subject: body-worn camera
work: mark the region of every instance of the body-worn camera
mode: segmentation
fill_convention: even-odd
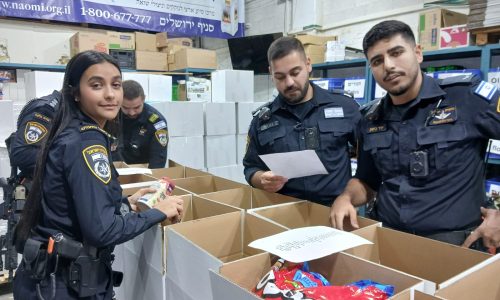
[[[415,151],[411,153],[410,154],[410,172],[411,176],[416,178],[420,178],[428,176],[429,172],[428,156],[428,152],[424,151]]]

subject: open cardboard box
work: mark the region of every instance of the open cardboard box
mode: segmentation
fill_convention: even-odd
[[[310,270],[322,274],[333,285],[345,285],[363,279],[370,279],[381,283],[395,285],[395,294],[410,289],[423,289],[423,283],[422,279],[401,272],[342,252],[340,252],[309,262]],[[237,261],[223,264],[219,269],[211,268],[210,273],[213,299],[222,300],[231,300],[236,299],[240,300],[255,299],[261,299],[251,292],[256,286],[261,279],[271,268],[273,261],[271,253],[263,253]]]
[[[124,272],[124,280],[120,288],[116,289],[119,299],[169,299],[165,297],[165,281],[167,250],[166,226],[155,226],[133,239],[123,244],[119,245],[115,248],[115,262],[112,268]],[[208,217],[230,213],[234,213],[239,214],[241,210],[227,205],[191,195],[180,196],[184,201],[184,211],[179,224]]]
[[[172,179],[183,178],[187,178],[194,177],[211,175],[212,174],[206,172],[188,167],[182,166],[176,166],[172,167],[156,169],[151,169],[152,174],[150,175],[156,178],[160,178],[166,176]]]
[[[214,192],[224,190],[242,187],[246,185],[220,177],[211,175],[206,176],[192,177],[193,178],[176,179],[172,180],[176,183],[176,188],[178,187],[188,191],[194,194],[201,194]]]
[[[272,193],[249,186],[243,186],[238,188],[219,191],[210,193],[200,194],[201,197],[209,199],[243,209],[249,209],[291,202],[302,201],[299,199],[277,193]]]
[[[132,174],[130,175],[119,175],[118,179],[122,188],[127,188],[132,184],[146,182],[150,183],[158,180],[154,177],[149,174]]]
[[[208,269],[218,270],[224,263],[237,260],[263,252],[248,246],[251,241],[286,231],[283,227],[266,221],[253,215],[236,212],[168,226],[166,234],[168,239],[167,248],[167,275],[175,285],[191,299],[212,299],[212,294]],[[240,272],[247,273],[243,268]]]
[[[500,281],[499,277],[500,271],[500,254],[497,254],[486,261],[460,274],[441,285],[442,288],[436,292],[436,295],[445,299],[461,300],[478,299],[500,299]]]
[[[401,271],[418,277],[426,280],[426,288],[424,292],[433,295],[436,289],[443,282],[479,263],[491,257],[491,255],[477,251],[460,247],[410,234],[386,228],[374,226],[359,229],[352,232],[374,243],[371,245],[364,245],[344,251],[346,252]]]
[[[255,208],[248,211],[249,213],[286,227],[287,229],[291,229],[310,226],[331,226],[330,219],[330,207],[307,201],[303,201],[283,204],[270,207]],[[358,223],[361,228],[372,225],[379,224],[379,222],[358,216]],[[348,218],[346,218],[344,224],[344,231],[350,231],[354,230]]]
[[[407,290],[403,292],[390,298],[392,300],[445,300],[443,298],[431,295],[421,292],[417,290]]]

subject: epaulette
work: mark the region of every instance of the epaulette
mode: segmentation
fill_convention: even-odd
[[[62,95],[59,91],[56,92],[55,90],[52,94],[39,98],[44,100],[46,105],[50,107],[55,111],[61,99]]]
[[[333,89],[328,91],[331,92],[329,93],[342,95],[352,98],[354,98],[354,94],[351,92],[341,89]]]
[[[473,74],[465,74],[463,75],[459,75],[441,79],[438,79],[438,83],[440,86],[461,85],[466,84],[466,85],[474,83],[480,81],[480,79],[477,75]]]
[[[159,115],[155,113],[153,113],[149,116],[148,120],[149,122],[154,123],[159,119]]]
[[[80,132],[83,132],[91,130],[95,130],[100,132],[109,138],[114,138],[111,135],[104,130],[95,125],[85,125],[80,128]]]
[[[379,119],[380,113],[380,109],[382,101],[382,97],[371,101],[367,103],[360,107],[359,111],[360,111],[362,115],[364,115],[366,119],[371,121]]]
[[[271,116],[271,112],[270,107],[273,102],[274,101],[270,101],[262,105],[253,111],[252,112],[253,117],[254,117],[258,116],[259,120],[265,121],[269,120]]]

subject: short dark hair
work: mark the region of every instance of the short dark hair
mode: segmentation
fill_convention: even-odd
[[[305,59],[306,57],[304,48],[301,42],[297,39],[293,37],[281,37],[272,42],[269,48],[267,53],[268,61],[269,65],[271,65],[272,61],[282,58],[286,56],[295,51],[302,55]]]
[[[145,99],[145,95],[144,91],[142,87],[137,81],[131,80],[126,80],[122,82],[124,100],[133,100],[140,96],[143,101]]]
[[[374,26],[368,31],[364,37],[363,42],[363,50],[366,57],[368,49],[375,45],[379,41],[384,39],[388,39],[394,36],[399,34],[407,41],[414,45],[416,44],[415,37],[410,27],[405,23],[400,21],[394,20],[389,20],[378,23]]]

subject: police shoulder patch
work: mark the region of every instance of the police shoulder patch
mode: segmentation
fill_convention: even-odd
[[[25,131],[25,142],[28,144],[33,144],[37,143],[43,139],[47,133],[48,132],[47,128],[43,125],[37,122],[29,122],[26,124]]]
[[[168,143],[168,131],[164,129],[160,129],[155,132],[155,136],[158,142],[164,147],[166,147]]]
[[[93,175],[101,181],[106,184],[110,183],[111,177],[111,168],[109,162],[107,149],[101,145],[91,145],[83,150],[82,153],[86,164]]]
[[[474,93],[479,96],[487,100],[487,101],[491,101],[493,97],[497,91],[497,87],[494,85],[490,83],[484,81],[480,81],[482,82],[475,88]]]
[[[153,123],[160,118],[159,117],[157,114],[153,113],[149,118],[148,120],[152,123]]]

